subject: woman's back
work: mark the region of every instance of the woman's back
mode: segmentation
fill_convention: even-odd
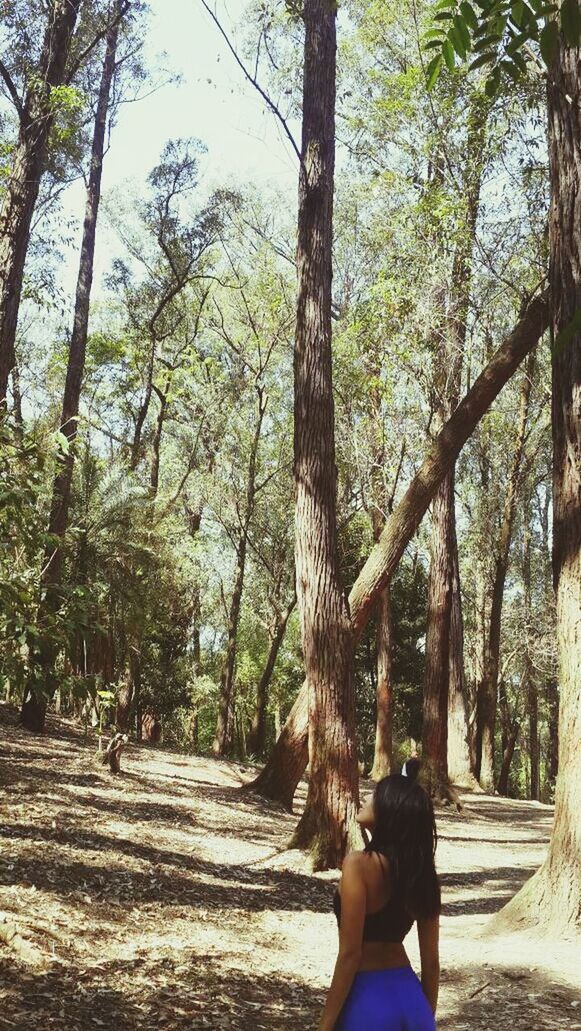
[[[372,850],[368,852],[363,851],[357,854],[361,856],[361,871],[365,882],[366,892],[365,917],[363,931],[363,942],[377,942],[387,944],[401,944],[412,926],[414,919],[398,897],[394,895],[392,882],[389,876],[389,863],[385,856]],[[337,888],[333,901],[333,907],[339,924],[341,909],[341,894]],[[381,950],[375,949],[373,953],[373,968]],[[395,950],[400,961],[403,957],[402,950]]]

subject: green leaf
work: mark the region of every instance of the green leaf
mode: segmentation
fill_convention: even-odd
[[[517,66],[513,62],[509,60],[504,59],[500,61],[500,66],[516,83],[520,78],[520,72]]]
[[[556,21],[548,21],[542,29],[540,36],[540,46],[541,54],[546,65],[549,66],[558,46],[559,38],[559,28]]]
[[[514,35],[510,42],[506,47],[506,53],[512,57],[529,38],[528,33],[524,32],[517,35]]]
[[[469,72],[488,63],[493,63],[496,58],[496,53],[491,51],[480,54],[469,66]]]
[[[482,39],[477,42],[474,47],[474,51],[477,53],[483,50],[492,46],[497,46],[500,41],[498,36],[493,34],[494,35],[489,35]]]
[[[477,29],[478,25],[478,17],[471,4],[465,0],[460,5],[461,12],[467,24],[473,31]]]
[[[424,50],[434,49],[438,48],[439,50],[444,45],[445,40],[440,37],[438,39],[434,39],[424,44]]]
[[[575,46],[578,44],[581,32],[581,17],[578,0],[563,0],[561,8],[561,26],[566,39],[570,46]]]
[[[528,72],[527,64],[524,58],[521,54],[517,52],[512,55],[512,59],[514,63],[520,70],[524,74]]]
[[[466,23],[462,17],[457,14],[454,18],[454,25],[459,34],[465,49],[467,51],[471,49],[471,38]]]
[[[485,93],[489,98],[493,98],[497,93],[500,81],[500,70],[499,66],[495,66],[488,77],[485,83]]]
[[[454,16],[452,12],[448,11],[446,12],[441,12],[435,15],[434,18],[435,21],[439,21],[452,20]]]
[[[455,54],[454,49],[449,40],[447,39],[444,43],[442,49],[443,56],[448,70],[452,72],[455,70]]]
[[[511,9],[511,19],[520,29],[522,26],[524,11],[524,5],[523,0],[516,0],[516,2],[512,4]]]
[[[443,58],[441,53],[435,56],[430,62],[426,71],[426,87],[428,91],[431,91],[439,75],[441,69]]]
[[[448,38],[461,60],[465,60],[466,56],[466,50],[462,38],[454,25],[452,26],[448,33]]]

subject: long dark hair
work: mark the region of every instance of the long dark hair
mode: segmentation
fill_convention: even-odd
[[[427,792],[415,780],[418,764],[410,763],[405,775],[397,774],[384,777],[376,785],[373,797],[375,824],[371,838],[363,850],[381,852],[388,859],[393,897],[400,900],[405,908],[416,918],[434,916],[440,913],[441,907],[440,887],[434,860],[437,841],[437,833],[432,802]]]

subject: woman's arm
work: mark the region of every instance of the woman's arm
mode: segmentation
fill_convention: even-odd
[[[418,937],[421,961],[421,985],[435,1015],[438,996],[440,971],[439,960],[439,916],[417,920]]]
[[[341,913],[339,935],[339,950],[331,983],[319,1026],[319,1031],[332,1031],[348,994],[360,963],[366,903],[366,888],[360,863],[360,853],[352,852],[343,860],[341,883]]]

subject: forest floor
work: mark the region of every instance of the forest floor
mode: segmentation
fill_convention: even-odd
[[[94,737],[86,741],[73,721],[49,716],[46,735],[40,739],[17,727],[15,708],[0,704],[0,1028],[70,1031],[149,1029],[256,1029],[305,1031],[316,1028],[336,957],[337,929],[330,902],[339,872],[309,874],[302,854],[283,850],[306,797],[306,781],[299,784],[293,816],[256,797],[238,794],[242,769],[247,779],[252,770],[235,762],[176,753],[163,746],[131,745],[123,756],[123,773],[115,778],[96,758]],[[552,819],[551,806],[482,796],[464,796],[465,809],[439,812],[438,863],[444,894],[441,949],[442,975],[438,1031],[581,1031],[581,1003],[576,944],[572,941],[547,942],[519,933],[502,940],[481,935],[489,915],[501,907],[543,859]],[[417,944],[410,933],[409,955],[417,970]]]

